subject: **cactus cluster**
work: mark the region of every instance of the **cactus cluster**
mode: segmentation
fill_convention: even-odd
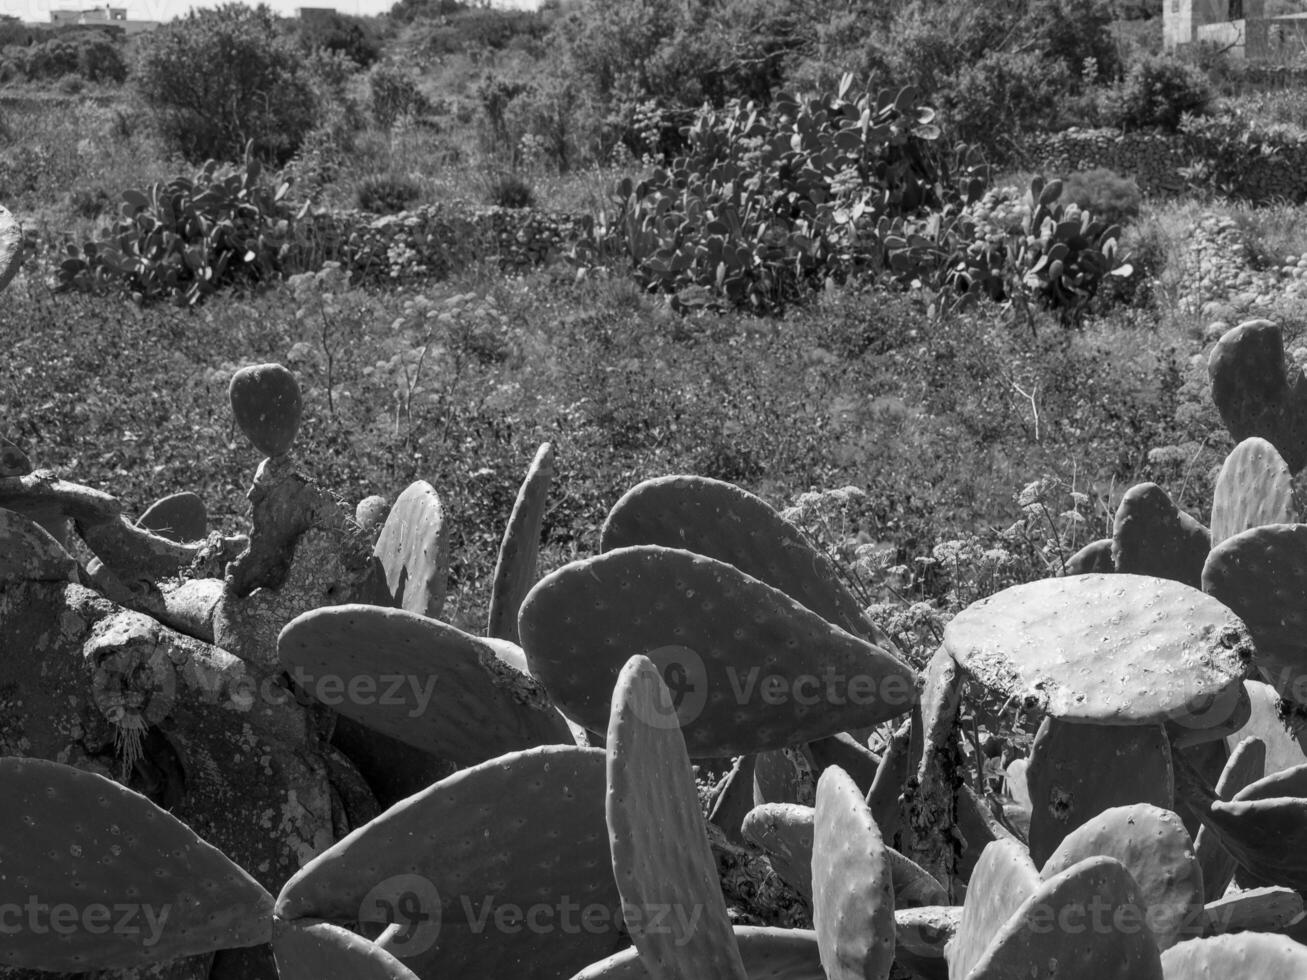
[[[1087,978],[1296,977],[1307,971],[1303,898],[1307,885],[1307,743],[1294,725],[1306,697],[1307,545],[1293,505],[1281,429],[1247,437],[1221,471],[1210,532],[1150,484],[1125,493],[1112,533],[1058,575],[981,598],[951,620],[928,663],[913,662],[864,611],[826,558],[763,500],[729,483],[682,475],[645,480],[616,501],[603,526],[599,552],[537,578],[554,449],[544,445],[529,469],[502,543],[485,637],[441,621],[449,558],[447,517],[435,488],[419,480],[394,503],[348,511],[294,470],[299,388],[283,368],[263,364],[232,379],[232,416],[260,453],[248,538],[210,534],[201,501],[171,497],[132,522],[113,497],[27,468],[10,453],[0,488],[0,691],[25,691],[0,720],[0,978],[34,970],[112,978],[435,977],[634,978]],[[975,704],[1011,705],[1039,724],[1028,754],[1005,768],[1010,794],[1001,808],[987,791]],[[800,923],[744,922],[727,883],[742,874],[753,888],[781,889],[801,912]],[[704,800],[695,778],[726,772]]]

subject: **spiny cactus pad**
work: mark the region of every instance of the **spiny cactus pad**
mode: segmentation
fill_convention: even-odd
[[[1295,890],[1272,886],[1245,890],[1208,902],[1203,911],[1203,924],[1208,935],[1246,931],[1277,932],[1302,920],[1305,902]]]
[[[1258,437],[1251,437],[1239,443],[1226,459],[1215,483],[1212,511],[1211,543],[1214,547],[1229,538],[1251,528],[1267,525],[1293,523],[1293,497],[1292,478],[1288,466],[1270,442]]]
[[[1278,524],[1251,528],[1224,541],[1210,553],[1203,575],[1203,589],[1235,612],[1247,624],[1257,648],[1257,667],[1282,696],[1307,705],[1307,524]]]
[[[1065,568],[1065,575],[1076,575],[1094,573],[1108,573],[1116,571],[1112,556],[1113,540],[1108,537],[1091,542],[1080,549],[1067,560]]]
[[[1117,573],[1151,576],[1177,581],[1196,589],[1200,587],[1203,564],[1210,549],[1210,533],[1191,516],[1178,508],[1167,493],[1155,484],[1145,483],[1133,487],[1124,494],[1114,518],[1112,554],[1114,569]]]
[[[1229,801],[1213,800],[1203,817],[1205,824],[1218,832],[1222,842],[1238,863],[1237,879],[1242,886],[1285,886],[1301,890],[1307,889],[1307,765],[1272,774],[1245,787]]]
[[[1221,337],[1209,357],[1208,368],[1212,386],[1212,397],[1223,422],[1235,440],[1241,441],[1252,436],[1262,437],[1273,445],[1295,474],[1307,463],[1307,379],[1302,370],[1286,356],[1280,326],[1268,320],[1252,320],[1234,327]]]
[[[655,546],[636,546],[569,564],[542,579],[525,599],[520,619],[521,635],[531,669],[567,715],[591,731],[602,731],[607,717],[610,687],[629,654],[648,655],[677,696],[669,721],[681,724],[691,757],[717,757],[768,750],[883,721],[909,711],[916,696],[914,671],[898,658],[829,623],[791,597],[725,563],[686,551]]]
[[[751,980],[826,980],[819,957],[816,934],[813,930],[736,925],[733,929],[747,976]],[[575,975],[571,980],[651,980],[654,976],[642,961],[636,948],[630,947],[590,966]]]
[[[745,819],[743,825],[745,838],[765,851],[772,866],[778,876],[808,900],[812,900],[812,860],[814,841],[814,807],[797,804],[772,804],[754,806]],[[892,848],[886,846],[895,908],[931,906],[947,904],[948,897],[942,886],[917,864]]]
[[[277,362],[243,367],[234,373],[229,386],[229,396],[236,423],[255,448],[269,457],[281,456],[289,451],[300,426],[302,411],[300,388],[292,372]]]
[[[1135,980],[1162,980],[1160,953],[1144,919],[1146,910],[1139,890],[1128,870],[1112,857],[1091,857],[1043,882],[1001,929],[969,974],[957,974],[972,980],[1003,980],[1030,975],[1032,964],[1046,976],[1066,980],[1103,980],[1108,977]]]
[[[449,530],[438,494],[428,482],[419,480],[407,487],[391,509],[374,548],[374,554],[383,565],[387,587],[394,605],[411,612],[435,618],[440,616],[446,594],[449,559]]]
[[[1110,808],[1068,834],[1040,870],[1040,876],[1043,881],[1071,868],[1085,858],[1101,855],[1116,858],[1128,870],[1138,886],[1147,911],[1147,922],[1161,950],[1169,948],[1187,933],[1201,927],[1204,888],[1202,874],[1190,838],[1178,816],[1173,812],[1146,804]]]
[[[894,957],[894,900],[889,861],[883,841],[860,790],[847,773],[835,765],[819,777],[814,820],[814,836],[812,866],[813,918],[822,963],[828,980],[883,980],[889,976]]]
[[[648,971],[655,980],[681,980],[686,977],[712,977],[724,980],[743,980],[747,977],[733,933],[717,874],[717,865],[707,838],[692,769],[679,728],[654,722],[672,698],[652,660],[635,655],[622,667],[612,697],[611,719],[607,733],[607,814],[613,867],[629,932]]]
[[[1002,928],[1040,887],[1039,871],[1026,849],[1014,840],[1002,839],[990,843],[983,851],[971,877],[968,892],[956,930],[945,951],[951,977],[968,977]]]
[[[417,976],[398,960],[362,936],[327,921],[298,921],[277,924],[272,946],[280,980],[418,980]]]
[[[1032,803],[1029,842],[1031,855],[1038,865],[1048,860],[1067,835],[1110,808],[1148,802],[1166,810],[1174,806],[1174,779],[1171,767],[1171,746],[1162,725],[1120,726],[1089,726],[1045,718],[1036,734],[1027,770],[1027,787]]]
[[[165,496],[154,503],[136,520],[138,526],[175,541],[188,542],[204,539],[208,532],[208,514],[203,500],[193,492],[185,491]]]
[[[1269,684],[1254,680],[1246,680],[1243,685],[1250,699],[1250,717],[1247,723],[1227,741],[1232,742],[1253,735],[1266,744],[1266,756],[1264,770],[1258,777],[1307,763],[1307,721],[1300,713],[1282,714],[1283,701]]]
[[[270,939],[273,899],[257,882],[191,829],[141,795],[99,775],[45,760],[4,756],[0,763],[0,907],[21,911],[16,933],[12,915],[6,919],[0,965],[75,972],[134,967],[224,948],[250,946]]]
[[[538,975],[567,976],[619,948],[620,900],[613,876],[604,810],[605,758],[602,749],[548,746],[505,755],[456,773],[400,802],[311,861],[288,881],[277,900],[277,914],[284,919],[313,918],[381,924],[400,923],[403,939],[382,945],[407,964],[422,961],[450,976],[495,976],[506,946],[529,958]],[[526,929],[522,918],[529,910],[540,929]],[[456,963],[468,968],[465,973],[441,966]]]
[[[488,644],[447,624],[410,612],[361,603],[312,609],[293,619],[278,635],[278,657],[295,682],[324,705],[379,732],[463,765],[475,764],[504,753],[540,745],[575,743],[567,724],[535,682],[502,662]]]
[[[1183,719],[1195,709],[1202,709],[1240,679],[1253,652],[1247,628],[1225,605],[1195,589],[1166,579],[1124,574],[1091,574],[1042,580],[1009,588],[964,609],[945,627],[944,644],[965,672],[993,693],[1023,700],[1028,705],[1060,719],[1108,725],[1127,725]]]
[[[869,620],[828,557],[814,548],[798,529],[763,500],[734,484],[697,476],[679,475],[646,480],[626,492],[612,508],[601,531],[601,550],[605,552],[637,545],[659,545],[687,550],[725,562],[787,594],[833,624],[895,652],[884,633]]]
[[[544,443],[537,452],[517,496],[500,548],[494,573],[486,635],[518,643],[518,614],[523,600],[537,580],[539,545],[547,495],[554,475],[554,452],[551,443]]]
[[[1229,800],[1250,784],[1265,776],[1266,745],[1260,738],[1249,736],[1242,739],[1231,752],[1214,790],[1220,799]],[[1203,825],[1194,839],[1194,850],[1203,875],[1205,901],[1210,902],[1221,899],[1234,877],[1236,863],[1215,832]]]
[[[1261,980],[1298,980],[1307,975],[1307,947],[1284,936],[1256,933],[1239,934],[1195,939],[1178,944],[1165,952],[1160,960],[1165,980],[1232,980],[1246,978]]]

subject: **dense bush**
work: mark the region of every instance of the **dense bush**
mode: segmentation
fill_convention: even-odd
[[[301,47],[307,52],[322,50],[338,53],[346,57],[360,68],[367,68],[377,61],[381,52],[381,42],[375,30],[363,19],[332,12],[329,16],[322,18],[312,18],[301,21],[299,31]]]
[[[503,174],[491,180],[488,190],[487,197],[490,204],[511,209],[531,208],[535,206],[535,195],[530,185],[517,174]]]
[[[75,32],[64,33],[28,47],[18,47],[9,51],[18,68],[29,80],[52,81],[75,75],[86,81],[122,83],[126,78],[128,71],[120,40],[112,34],[97,29],[83,29]]]
[[[389,214],[403,211],[419,199],[421,192],[419,186],[411,179],[400,175],[384,174],[367,178],[359,184],[357,191],[358,206],[361,210],[381,214]]]
[[[1058,107],[1071,90],[1071,75],[1061,62],[1046,63],[1040,54],[1033,52],[1016,54],[993,52],[958,71],[943,97],[950,132],[966,143],[984,147],[994,159],[1006,159],[1017,147],[1024,133],[1049,129],[1058,115]]]
[[[377,64],[368,73],[368,108],[373,119],[378,126],[389,129],[400,117],[423,115],[431,111],[430,102],[420,89],[414,77],[393,64]]]
[[[304,56],[265,4],[252,9],[237,2],[212,9],[194,9],[184,18],[165,24],[141,39],[141,52],[133,78],[166,143],[192,161],[239,158],[248,140],[254,140],[257,155],[281,164],[290,158],[315,122],[319,104],[309,79]]]
[[[1063,198],[1092,213],[1109,224],[1124,224],[1138,217],[1142,202],[1142,197],[1138,184],[1134,179],[1101,167],[1090,170],[1073,172],[1064,180]]]
[[[1114,124],[1128,130],[1156,127],[1168,132],[1176,132],[1184,114],[1200,114],[1207,111],[1212,99],[1212,92],[1205,75],[1193,66],[1170,56],[1149,56],[1133,62],[1120,86],[1108,96],[1109,112]]]

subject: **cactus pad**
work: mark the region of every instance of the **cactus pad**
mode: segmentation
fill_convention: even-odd
[[[1256,435],[1270,442],[1295,474],[1307,463],[1307,379],[1302,370],[1286,356],[1280,327],[1269,320],[1252,320],[1234,327],[1222,336],[1210,355],[1208,365],[1213,400],[1223,421],[1233,438],[1238,442]]]
[[[1202,923],[1206,935],[1244,931],[1273,932],[1280,931],[1300,921],[1304,910],[1304,899],[1294,890],[1281,887],[1264,887],[1241,891],[1209,902],[1204,906]]]
[[[1045,718],[1035,737],[1027,770],[1027,785],[1032,804],[1029,841],[1031,856],[1039,865],[1048,860],[1067,835],[1105,811],[1115,807],[1147,802],[1166,810],[1174,807],[1174,778],[1171,768],[1171,746],[1162,725],[1122,727],[1089,726]]]
[[[692,757],[717,757],[768,750],[883,721],[907,712],[916,698],[914,670],[898,658],[829,623],[791,597],[725,563],[690,552],[656,546],[636,546],[570,564],[543,578],[526,598],[520,618],[521,636],[531,669],[567,715],[591,731],[602,731],[607,716],[610,687],[629,654],[649,656],[676,695],[671,723],[680,725]]]
[[[192,492],[186,491],[163,497],[151,505],[135,522],[138,526],[175,541],[186,542],[202,540],[208,535],[208,519],[207,510],[201,498]]]
[[[288,923],[278,923],[272,944],[279,980],[418,980],[417,976],[398,960],[368,940],[339,926],[324,921],[296,921]]]
[[[6,803],[0,809],[0,907],[23,910],[18,932],[10,933],[13,916],[7,918],[0,965],[75,972],[134,967],[224,948],[250,946],[267,941],[271,934],[272,897],[244,871],[190,829],[144,797],[99,775],[45,760],[0,757],[0,790]]]
[[[1177,945],[1166,951],[1160,959],[1165,980],[1241,980],[1246,977],[1258,980],[1298,980],[1307,975],[1307,947],[1284,936],[1254,933],[1194,939]]]
[[[1113,540],[1108,537],[1091,542],[1084,546],[1067,560],[1064,571],[1065,575],[1076,575],[1094,573],[1108,573],[1116,571],[1112,556]]]
[[[1173,945],[1200,920],[1204,897],[1204,882],[1192,843],[1180,819],[1175,813],[1145,803],[1106,810],[1079,827],[1065,838],[1041,869],[1040,876],[1043,881],[1071,868],[1083,859],[1101,855],[1115,858],[1123,864],[1138,885],[1147,913],[1147,921],[1161,951]]]
[[[1307,524],[1279,524],[1252,528],[1227,539],[1210,553],[1203,575],[1203,589],[1232,609],[1247,625],[1257,648],[1257,667],[1282,696],[1307,705]]]
[[[384,568],[388,591],[395,606],[431,618],[439,618],[445,601],[449,560],[449,530],[438,494],[429,483],[419,480],[412,484],[399,496],[386,519],[373,552]]]
[[[486,635],[518,643],[518,614],[523,600],[537,579],[539,544],[547,496],[554,474],[554,453],[551,443],[544,443],[537,452],[517,496],[500,548],[494,574]]]
[[[1114,570],[1119,573],[1158,577],[1182,583],[1196,589],[1200,587],[1203,565],[1211,546],[1209,531],[1176,506],[1167,493],[1155,484],[1145,483],[1133,487],[1124,494],[1114,518],[1112,554]]]
[[[248,366],[235,372],[229,385],[229,396],[236,423],[255,448],[269,457],[279,457],[289,451],[300,426],[302,409],[300,389],[293,373],[279,363],[269,363]]]
[[[607,736],[607,813],[613,868],[632,939],[653,979],[660,980],[701,977],[740,980],[746,977],[717,875],[717,863],[708,842],[692,770],[681,733],[675,725],[651,723],[672,697],[652,660],[636,655],[622,668],[613,692],[611,718]]]
[[[894,960],[894,895],[887,851],[861,791],[845,771],[834,765],[819,777],[815,811],[812,867],[813,919],[822,961],[828,980],[886,980]]]
[[[1251,528],[1274,524],[1293,523],[1293,496],[1292,479],[1288,466],[1270,443],[1258,437],[1251,437],[1240,442],[1225,460],[1215,485],[1212,510],[1211,542],[1214,547],[1229,538]]]
[[[1301,891],[1307,888],[1307,764],[1269,775],[1246,786],[1229,801],[1213,799],[1202,816],[1203,822],[1218,833],[1221,841],[1239,865],[1236,878],[1243,887],[1286,886]]]
[[[967,977],[1004,926],[1040,887],[1039,871],[1026,850],[1016,840],[1002,839],[991,843],[983,850],[971,876],[968,895],[955,931],[945,950],[950,976]]]
[[[829,558],[812,546],[799,530],[762,499],[733,484],[697,476],[677,475],[646,480],[629,490],[612,508],[601,531],[601,552],[639,545],[659,545],[691,551],[732,565],[751,576],[793,597],[812,611],[845,630],[897,653],[885,634],[868,619]]]
[[[966,673],[994,693],[1020,700],[1056,718],[1106,725],[1131,725],[1171,719],[1180,722],[1196,709],[1204,708],[1242,677],[1253,650],[1244,624],[1221,602],[1183,584],[1159,578],[1121,574],[1090,574],[1042,580],[1009,588],[964,609],[945,627],[944,644]]]
[[[1231,752],[1215,788],[1216,795],[1223,800],[1230,799],[1247,786],[1265,776],[1266,746],[1261,739],[1251,736],[1243,738]],[[1234,876],[1236,863],[1215,832],[1203,825],[1194,838],[1194,852],[1202,870],[1205,901],[1210,902],[1220,899],[1226,892]]]
[[[733,930],[749,980],[826,980],[819,957],[816,935],[812,930],[736,925]],[[652,980],[653,975],[641,960],[637,948],[630,947],[588,967],[575,975],[571,980]]]
[[[1038,964],[1039,975],[1066,980],[1101,980],[1108,977],[1136,980],[1161,980],[1163,975],[1158,948],[1145,920],[1146,909],[1138,888],[1127,869],[1113,858],[1100,856],[1087,859],[1043,882],[998,932],[971,972],[957,975],[973,980],[1002,980],[1031,975],[1031,966]],[[992,897],[988,892],[975,896],[982,902]]]
[[[574,744],[574,739],[565,721],[533,680],[503,663],[488,644],[449,625],[409,612],[360,603],[313,609],[295,618],[279,633],[278,656],[295,681],[323,704],[374,730],[463,765],[478,763],[503,753],[548,744]]]
[[[400,925],[403,938],[380,944],[407,965],[420,962],[422,975],[497,976],[507,950],[528,959],[535,975],[567,976],[619,948],[620,901],[613,877],[604,813],[605,757],[602,749],[548,746],[505,755],[456,773],[395,805],[312,860],[288,881],[277,900],[277,915],[284,919],[312,918]],[[556,929],[526,929],[519,915],[515,930],[497,927],[505,911],[537,909],[533,920]],[[594,914],[563,943],[557,934],[589,907]]]

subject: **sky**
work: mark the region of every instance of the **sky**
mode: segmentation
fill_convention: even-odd
[[[169,20],[185,14],[191,7],[218,6],[223,0],[109,0],[113,7],[127,7],[129,18],[135,20]],[[266,0],[269,7],[279,14],[292,16],[297,8],[304,6],[332,7],[342,13],[360,15],[373,15],[387,12],[396,0]],[[96,5],[94,1],[78,2],[74,0],[0,0],[0,13],[15,16],[26,22],[49,23],[51,10],[85,9]],[[493,7],[536,9],[539,0],[493,0]]]

